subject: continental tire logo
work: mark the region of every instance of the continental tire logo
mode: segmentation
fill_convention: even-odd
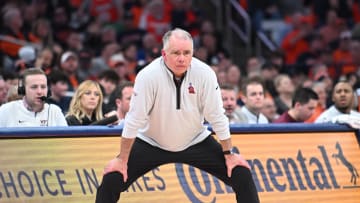
[[[350,183],[352,183],[355,187],[357,184],[357,180],[359,177],[359,175],[356,168],[355,169],[354,165],[349,162],[346,158],[343,152],[341,145],[340,145],[338,141],[335,146],[336,150],[337,148],[337,153],[335,153],[331,156],[336,159],[336,163],[339,164],[339,162],[346,167],[349,172],[350,178]]]
[[[323,145],[318,145],[316,150],[311,153],[304,153],[302,149],[298,149],[296,154],[291,157],[268,157],[265,159],[259,159],[255,158],[248,161],[252,170],[252,175],[256,186],[259,193],[287,192],[308,191],[317,191],[351,189],[360,189],[360,186],[357,185],[359,176],[357,169],[346,157],[339,142],[337,142],[331,147],[327,145],[328,149]],[[191,166],[183,164],[176,164],[176,172],[182,189],[192,203],[201,203],[205,202],[216,203],[217,196],[230,193],[234,193],[231,187],[227,186],[223,182],[212,176]],[[336,167],[336,171],[334,171],[334,166],[335,162],[338,166],[342,165],[344,167]],[[348,179],[346,184],[344,175],[348,174]],[[338,180],[339,177],[341,180],[339,184]],[[337,171],[341,168],[344,170]]]

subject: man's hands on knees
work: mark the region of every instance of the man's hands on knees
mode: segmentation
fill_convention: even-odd
[[[237,166],[242,166],[247,168],[250,169],[250,167],[248,163],[243,157],[244,156],[240,155],[238,149],[232,145],[231,137],[227,139],[223,140],[220,140],[220,143],[222,147],[227,169],[227,173],[228,177],[231,177],[232,171],[233,168]]]
[[[231,177],[232,169],[237,166],[242,166],[247,168],[250,169],[250,165],[248,163],[243,157],[242,155],[238,154],[228,154],[230,155],[225,155],[225,159],[227,168],[227,173],[228,177]]]
[[[111,160],[110,161],[104,169],[104,175],[111,172],[119,172],[123,175],[124,181],[125,182],[126,182],[128,177],[127,174],[127,161],[124,160],[118,157],[115,158]]]
[[[122,138],[121,141],[120,153],[115,157],[117,158],[112,159],[104,169],[104,175],[111,172],[120,172],[123,176],[124,182],[126,182],[128,178],[128,176],[127,172],[128,166],[127,165],[130,152],[130,151],[135,140],[135,138]]]

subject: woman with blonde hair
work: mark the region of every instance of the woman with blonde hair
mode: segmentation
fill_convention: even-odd
[[[69,110],[66,116],[66,120],[69,126],[74,125],[89,125],[94,122],[103,119],[102,106],[103,101],[103,97],[101,89],[99,84],[95,81],[89,80],[84,80],[79,86],[75,92],[70,104]]]

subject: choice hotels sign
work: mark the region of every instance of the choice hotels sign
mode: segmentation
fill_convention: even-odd
[[[360,202],[360,152],[359,145],[353,132],[339,132],[317,133],[270,133],[233,135],[233,143],[247,159],[252,169],[252,174],[262,203],[310,203],[327,202],[356,203]],[[2,155],[0,159],[0,202],[77,202],[94,202],[97,187],[101,182],[103,166],[118,152],[119,137],[83,137],[81,138],[8,139],[0,139],[0,151]],[[140,178],[130,186],[128,190],[121,195],[121,201],[129,203],[138,202],[165,202],[222,203],[235,202],[235,196],[232,189],[214,177],[189,165],[175,163],[161,166],[152,170]]]

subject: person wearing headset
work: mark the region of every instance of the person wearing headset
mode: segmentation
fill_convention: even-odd
[[[47,98],[50,96],[50,92],[48,89],[47,78],[45,73],[41,69],[37,68],[29,68],[24,71],[21,78],[19,82],[18,91],[18,95],[23,95],[22,99],[9,102],[5,104],[0,107],[0,127],[36,127],[59,126],[67,126],[67,123],[63,114],[61,110],[58,106],[51,104],[46,103]]]

